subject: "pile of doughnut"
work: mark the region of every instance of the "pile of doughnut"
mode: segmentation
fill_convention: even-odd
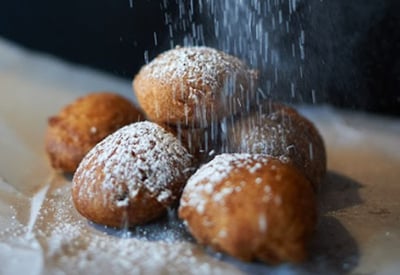
[[[189,231],[198,243],[245,261],[262,261],[270,264],[304,261],[307,257],[308,245],[315,231],[317,214],[316,194],[326,171],[326,155],[323,140],[313,124],[291,107],[267,99],[261,100],[257,93],[258,74],[239,59],[216,49],[202,46],[198,47],[177,47],[161,54],[141,68],[133,80],[133,90],[140,106],[135,105],[126,98],[111,92],[93,92],[64,107],[57,115],[49,119],[45,142],[51,165],[59,171],[73,173],[72,186],[72,199],[77,211],[92,222],[117,228],[132,227],[157,220],[170,209],[175,209]]]

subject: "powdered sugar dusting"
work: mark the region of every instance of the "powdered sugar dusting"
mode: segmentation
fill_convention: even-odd
[[[74,178],[74,185],[80,185],[80,192],[79,196],[91,197],[95,197],[96,190],[100,190],[106,194],[112,192],[116,194],[128,194],[130,198],[136,197],[138,190],[146,190],[162,203],[169,201],[173,195],[170,189],[176,180],[190,174],[191,156],[175,137],[156,124],[146,121],[136,123],[126,126],[109,136],[93,148],[82,161],[78,168]],[[127,202],[123,199],[115,202],[117,206],[125,206]],[[109,196],[103,195],[104,205],[108,204]],[[94,184],[99,184],[103,187],[99,189],[94,188]]]
[[[269,115],[260,115],[259,121],[253,122],[244,121],[242,126],[240,125],[241,130],[239,143],[240,141],[239,150],[241,152],[246,152],[263,154],[267,154],[278,157],[282,155],[288,155],[290,151],[296,147],[292,144],[288,144],[288,137],[291,127],[289,121],[287,125],[281,122],[274,121],[272,117],[277,114],[273,113]]]
[[[203,198],[203,195],[212,195],[213,200],[222,204],[224,203],[224,197],[233,192],[240,192],[242,188],[233,188],[230,184],[226,184],[227,186],[216,191],[215,186],[226,179],[229,175],[239,169],[243,168],[247,169],[250,173],[255,173],[264,166],[262,165],[268,162],[268,158],[263,155],[240,153],[234,154],[222,154],[218,155],[211,161],[207,163],[197,170],[189,179],[184,190],[184,199],[181,200],[181,206],[187,206],[194,207],[201,215],[204,211],[205,205],[207,200]]]
[[[34,237],[38,241],[40,254],[44,265],[41,273],[50,274],[178,274],[242,274],[235,267],[204,254],[200,248],[193,244],[180,226],[180,221],[176,219],[170,220],[164,225],[160,222],[157,226],[137,227],[143,230],[147,230],[148,234],[137,234],[133,230],[126,238],[122,237],[116,232],[108,231],[106,227],[94,227],[89,224],[75,211],[71,199],[69,182],[63,181],[56,186],[51,186],[43,205],[40,211],[33,231]]]
[[[151,77],[163,81],[174,81],[178,80],[183,89],[181,90],[186,90],[185,84],[195,87],[207,86],[213,89],[217,89],[219,80],[217,77],[227,74],[234,74],[238,73],[242,70],[247,68],[240,60],[235,57],[228,55],[223,52],[207,47],[201,46],[199,47],[186,47],[182,48],[178,47],[168,51],[160,55],[142,69],[142,73],[148,74]],[[188,96],[194,99],[197,95],[192,93]]]
[[[265,233],[267,230],[267,216],[266,218],[265,214],[259,214],[258,221],[259,229],[261,233]]]

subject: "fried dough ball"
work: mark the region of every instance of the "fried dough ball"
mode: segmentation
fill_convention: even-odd
[[[267,102],[249,115],[238,118],[228,130],[227,136],[229,139],[228,148],[228,152],[240,153],[265,154],[280,158],[289,160],[304,173],[313,186],[315,190],[319,190],[319,185],[326,173],[326,153],[323,140],[317,129],[311,121],[301,115],[294,109],[279,103]]]
[[[140,110],[135,107],[129,100],[117,94],[106,92],[95,92],[78,98],[77,100],[66,106],[56,115],[49,118],[48,125],[45,137],[45,148],[50,160],[52,167],[60,171],[73,173],[84,156],[90,149],[105,137],[112,133],[123,126],[140,120],[144,118]]]
[[[316,204],[313,190],[310,183],[298,169],[292,165],[264,155],[236,154],[221,154],[200,168],[188,181],[181,198],[179,210],[179,217],[183,219],[192,235],[199,243],[213,248],[245,261],[258,260],[273,264],[284,262],[301,262],[307,257],[307,245],[316,226]]]
[[[99,224],[115,227],[130,226],[147,223],[163,215],[169,207],[177,203],[184,185],[192,172],[192,157],[176,138],[157,124],[147,121],[135,123],[124,127],[107,137],[95,146],[83,159],[73,177],[72,196],[74,204],[79,213],[88,219]]]
[[[255,96],[255,89],[252,88],[257,77],[255,71],[251,70],[238,58],[212,48],[201,46],[203,47],[179,47],[162,53],[148,64],[144,65],[133,80],[133,89],[140,105],[150,120],[160,123],[178,124],[195,128],[207,128],[212,121],[217,121],[224,116],[232,114],[250,106],[252,100]]]

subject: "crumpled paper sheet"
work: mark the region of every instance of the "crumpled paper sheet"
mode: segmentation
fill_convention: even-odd
[[[43,147],[43,138],[48,117],[79,96],[91,91],[108,90],[120,93],[133,99],[129,81],[122,80],[99,72],[72,65],[48,56],[36,54],[0,39],[0,86],[2,98],[0,107],[0,274],[243,274],[275,273],[280,274],[339,274],[346,273],[369,274],[395,274],[400,268],[400,162],[400,120],[337,110],[328,106],[312,107],[300,107],[300,111],[316,123],[324,138],[328,153],[328,173],[319,195],[320,216],[316,235],[311,246],[311,259],[303,265],[287,264],[275,267],[259,263],[243,263],[225,255],[197,246],[172,210],[166,218],[155,223],[128,231],[120,231],[91,224],[79,215],[72,205],[70,193],[71,177],[56,174],[49,166]]]

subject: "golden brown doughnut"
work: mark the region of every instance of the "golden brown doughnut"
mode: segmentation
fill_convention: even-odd
[[[318,190],[319,184],[326,173],[326,153],[324,143],[322,138],[315,126],[306,118],[301,115],[294,109],[279,103],[267,102],[249,115],[236,119],[232,126],[228,128],[229,147],[228,151],[233,152],[257,154],[267,154],[275,157],[288,159],[303,172],[316,190]]]
[[[79,213],[93,222],[114,227],[131,226],[148,222],[153,220],[164,214],[167,208],[177,202],[186,181],[192,172],[192,157],[174,136],[155,123],[144,121],[125,126],[107,137],[95,146],[84,158],[78,167],[73,177],[72,196],[74,204]]]
[[[259,260],[272,264],[288,261],[293,262],[303,261],[307,255],[307,246],[316,225],[316,204],[313,190],[310,183],[298,169],[292,165],[264,155],[236,154],[221,154],[200,168],[188,181],[181,198],[179,210],[179,215],[185,222],[191,233],[200,244],[206,245],[246,261]]]
[[[106,92],[94,92],[79,98],[77,100],[66,106],[55,116],[49,118],[47,130],[45,137],[45,148],[50,160],[52,167],[63,172],[74,172],[84,155],[96,144],[105,137],[121,127],[130,123],[138,121],[144,118],[141,112],[127,99],[117,94]]]
[[[255,95],[255,89],[252,88],[256,78],[256,73],[248,68],[244,63],[237,58],[215,49],[204,47],[179,47],[161,54],[148,64],[144,65],[133,80],[133,89],[140,105],[149,119],[160,123],[179,124],[196,128],[205,128],[209,126],[211,121],[217,121],[221,118],[249,107]]]

